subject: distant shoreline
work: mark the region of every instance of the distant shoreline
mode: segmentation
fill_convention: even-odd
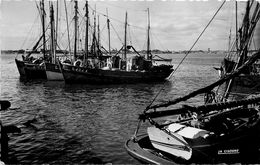
[[[180,51],[168,51],[156,50],[152,50],[151,53],[158,54],[185,54],[189,51],[186,50]],[[228,51],[219,50],[209,51],[197,50],[193,50],[195,51],[190,51],[190,53],[201,53],[212,54],[225,53]],[[24,53],[25,53],[25,50],[21,49],[22,50],[1,50],[1,53],[7,54]],[[146,51],[144,50],[140,51],[138,52],[140,53],[146,53]],[[33,52],[36,53],[41,53],[39,52]]]

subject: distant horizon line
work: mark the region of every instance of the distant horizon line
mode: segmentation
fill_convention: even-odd
[[[149,51],[156,51],[167,52],[171,51],[169,52],[179,52],[190,51],[188,50],[163,50],[157,49],[153,49]],[[1,52],[6,52],[11,51],[15,52],[22,51],[28,51],[26,50],[31,51],[27,49],[1,49]],[[208,50],[199,49],[197,50],[189,50],[192,52],[200,51],[207,52],[223,51],[228,51],[226,50],[220,50],[222,49],[216,50],[210,50],[212,49]],[[145,51],[147,50],[139,50],[141,51],[137,51],[140,52]],[[57,50],[60,51],[68,51],[66,50]],[[113,50],[111,51],[117,51],[117,49]],[[81,51],[83,50],[78,50]]]

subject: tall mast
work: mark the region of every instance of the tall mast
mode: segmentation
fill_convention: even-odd
[[[126,11],[125,20],[125,32],[124,45],[124,54],[123,59],[126,59],[127,47],[127,13]]]
[[[235,5],[236,19],[236,23],[235,27],[236,25],[236,31],[235,29],[236,33],[236,51],[238,51],[238,29],[237,16],[237,1],[235,1]]]
[[[44,0],[41,1],[42,13],[42,25],[43,39],[43,58],[46,59],[46,51],[45,53],[46,48],[46,44],[45,29],[45,13],[44,4]]]
[[[107,21],[108,35],[108,40],[109,46],[108,44],[109,48],[109,55],[111,55],[111,51],[110,42],[110,21],[108,17],[108,9],[106,8],[107,17]]]
[[[49,2],[51,3],[50,8],[50,16],[51,32],[51,36],[50,49],[51,53],[52,63],[55,63],[55,57],[56,59],[55,50],[55,38],[54,34],[55,36],[55,32],[54,17],[53,2]]]
[[[74,38],[75,36],[74,41],[74,62],[76,60],[77,46],[77,28],[78,24],[77,20],[78,22],[77,17],[78,3],[78,2],[79,1],[75,0],[75,8],[74,6],[75,10],[75,17],[74,15],[75,23],[75,32],[74,36],[75,34]]]
[[[93,33],[92,48],[92,54],[95,55],[93,54],[97,55],[96,52],[96,6],[95,4],[95,8],[94,21],[94,28]]]
[[[100,55],[100,43],[101,45],[100,40],[100,28],[99,15],[98,16],[98,28],[97,26],[98,30],[97,28],[98,32],[98,40],[97,45],[98,55]]]
[[[150,57],[150,17],[149,8],[147,9],[148,13],[148,24],[147,37],[148,35],[147,40],[147,59],[150,60],[151,60]]]
[[[244,15],[243,23],[241,28],[240,37],[239,36],[240,41],[239,52],[240,56],[239,56],[237,64],[235,66],[234,70],[235,70],[242,65],[246,60],[248,43],[246,43],[246,40],[248,40],[248,33],[250,20],[249,19],[249,13],[250,9],[249,4],[250,1],[247,2],[245,17]],[[222,99],[227,99],[230,93],[233,84],[233,80],[235,79],[230,79],[228,83],[227,87],[224,93],[224,95]]]
[[[65,9],[66,17],[66,23],[68,34],[67,32],[68,36],[68,40],[69,50],[69,54],[71,58],[71,51],[70,38],[69,28],[68,19],[67,8],[66,4],[66,0],[64,0]]]
[[[230,31],[229,36],[228,47],[228,51],[230,51],[231,47],[230,49],[231,45],[231,28]]]
[[[89,14],[88,7],[88,1],[86,0],[86,6],[85,4],[86,11],[85,15],[86,19],[86,27],[85,42],[85,53],[86,51],[84,58],[84,64],[86,64],[86,60],[88,57],[88,24],[89,20],[88,15]]]
[[[56,29],[55,33],[56,31],[55,36],[55,49],[54,47],[55,51],[55,56],[56,54],[57,45],[58,35],[58,24],[59,20],[58,22],[59,17],[58,19],[59,15],[58,13],[59,13],[58,7],[59,8],[58,4],[59,5],[58,1],[57,0],[56,5],[57,5],[56,8]]]

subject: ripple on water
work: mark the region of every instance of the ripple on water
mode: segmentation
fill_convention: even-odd
[[[89,85],[68,85],[61,82],[33,81],[20,81],[18,72],[14,62],[14,55],[1,55],[2,78],[0,81],[2,99],[7,99],[11,101],[13,110],[1,112],[1,119],[4,124],[17,124],[21,129],[23,133],[10,135],[10,157],[13,163],[31,164],[52,163],[59,164],[82,163],[84,164],[89,163],[101,164],[105,163],[126,164],[136,164],[138,162],[128,155],[124,148],[124,142],[132,136],[136,127],[138,116],[151,101],[162,87],[165,87],[156,100],[157,103],[185,95],[193,90],[206,85],[216,80],[218,75],[212,68],[214,66],[219,66],[221,57],[206,55],[200,55],[189,58],[179,69],[171,80],[165,83],[118,85],[105,85],[101,86]],[[188,102],[198,104],[202,102],[204,96],[200,96]],[[181,55],[173,55],[175,65],[181,60]],[[145,127],[140,129],[145,132]]]

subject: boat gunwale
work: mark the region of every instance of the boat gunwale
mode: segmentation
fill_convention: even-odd
[[[134,140],[132,138],[128,139],[125,143],[125,148],[129,154],[135,158],[136,159],[143,162],[157,164],[173,164],[173,165],[178,164],[173,162],[172,162],[157,156],[147,151],[146,151],[140,146],[138,141],[147,137],[148,136],[145,132],[144,134],[137,135],[137,137],[135,138],[140,139],[136,141],[138,142],[134,142]],[[134,143],[131,145],[134,145],[136,149],[137,147],[142,153],[146,153],[144,154],[148,156],[147,157],[143,156],[138,152],[134,149],[131,149],[130,147],[130,143]]]

